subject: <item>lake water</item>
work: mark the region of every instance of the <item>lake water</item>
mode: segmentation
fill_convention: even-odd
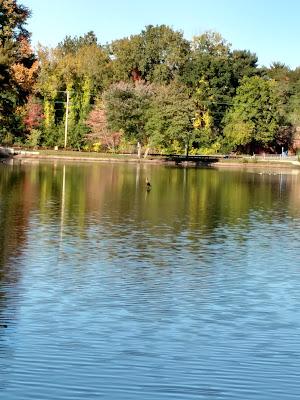
[[[300,175],[295,171],[239,171],[204,169],[179,169],[161,166],[118,164],[46,164],[0,165],[0,400],[96,399],[161,400],[168,399],[273,399],[299,399],[300,387]],[[148,176],[153,189],[147,193],[145,182]]]

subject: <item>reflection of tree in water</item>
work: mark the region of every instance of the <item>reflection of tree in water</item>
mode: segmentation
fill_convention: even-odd
[[[263,214],[264,219],[283,221],[292,210],[288,204],[300,202],[297,191],[299,177],[293,175],[248,173],[241,171],[218,171],[210,169],[186,169],[139,165],[119,164],[64,164],[57,163],[23,167],[12,171],[8,169],[1,175],[1,185],[10,193],[4,199],[5,203],[1,206],[1,224],[4,228],[1,233],[1,257],[7,260],[7,252],[16,255],[24,240],[24,227],[33,202],[38,210],[40,222],[44,224],[57,224],[62,233],[80,239],[85,239],[91,226],[97,226],[101,231],[102,238],[108,237],[113,240],[121,242],[130,248],[132,254],[136,252],[152,259],[156,257],[155,246],[162,249],[165,241],[171,243],[175,255],[185,250],[197,252],[203,238],[208,237],[226,240],[226,234],[221,234],[225,227],[243,226],[245,233],[249,227],[252,216]],[[152,193],[146,194],[145,183],[147,176],[152,184]]]
[[[279,211],[278,195],[281,190],[281,200],[284,204],[295,189],[295,184],[289,176],[285,178],[286,183],[282,185],[282,177],[267,175],[262,177],[258,174],[235,171],[195,170],[173,169],[157,167],[110,164],[101,165],[97,164],[89,165],[66,165],[66,186],[65,191],[66,225],[71,225],[83,233],[89,223],[101,217],[115,223],[152,225],[152,227],[164,225],[171,227],[174,235],[188,229],[192,230],[196,227],[205,233],[209,233],[221,225],[228,224],[234,224],[242,220],[246,223],[250,213],[254,211],[267,210],[277,206]],[[51,209],[44,204],[51,198],[59,202],[62,183],[62,165],[57,165],[56,171],[48,166],[40,167],[39,173],[40,209],[43,218],[50,220],[60,214],[55,207]],[[145,181],[147,176],[151,176],[151,181],[153,188],[149,196],[145,196]]]
[[[228,234],[237,231],[237,243],[242,251],[247,245],[245,238],[254,219],[264,218],[264,223],[285,223],[287,217],[299,217],[299,175],[250,173],[241,171],[220,171],[205,169],[185,169],[143,165],[115,164],[52,164],[28,165],[17,167],[2,166],[0,172],[0,323],[7,324],[8,328],[0,328],[0,365],[5,366],[5,360],[9,360],[12,349],[6,344],[5,339],[12,328],[18,309],[19,284],[22,272],[18,267],[18,262],[27,243],[27,233],[33,213],[38,225],[52,228],[51,239],[61,253],[62,261],[69,261],[74,275],[84,272],[86,261],[98,263],[102,259],[110,261],[121,274],[123,267],[128,281],[141,282],[141,296],[145,284],[157,294],[157,307],[163,298],[162,287],[172,289],[173,265],[183,265],[187,272],[186,283],[190,288],[199,277],[197,284],[205,285],[212,273],[208,268],[195,271],[200,262],[209,264],[209,257],[206,252],[208,242],[216,245],[210,247],[210,255],[218,253],[221,244],[226,243]],[[152,191],[147,194],[145,184],[147,176],[152,184]],[[5,370],[0,370],[0,386],[5,379]],[[138,298],[133,298],[134,309],[138,309]],[[165,301],[166,311],[170,309],[167,295]],[[200,274],[208,279],[199,279]],[[150,266],[163,268],[144,268]]]
[[[0,278],[1,286],[9,285],[13,286],[18,284],[20,275],[13,260],[17,258],[21,253],[26,237],[25,233],[29,211],[28,204],[25,200],[26,194],[26,182],[25,175],[22,171],[5,166],[0,169],[0,224],[1,228],[0,233]],[[5,292],[1,291],[2,297],[5,297]]]
[[[11,359],[11,353],[13,350],[7,343],[7,334],[13,327],[16,321],[16,315],[18,307],[18,298],[20,294],[18,287],[20,279],[22,273],[19,269],[16,261],[21,254],[26,240],[26,230],[30,208],[30,203],[31,189],[27,190],[28,184],[26,175],[23,171],[16,167],[2,166],[0,172],[0,224],[1,228],[0,233],[0,356],[2,369],[0,372],[0,385],[4,385],[6,363]]]
[[[89,251],[100,251],[106,239],[106,252],[114,259],[125,256],[130,257],[143,257],[149,260],[158,260],[159,252],[164,250],[164,246],[171,244],[175,257],[187,251],[197,254],[201,248],[201,239],[206,238],[226,242],[226,228],[243,227],[239,239],[243,244],[243,234],[248,232],[252,219],[263,215],[264,222],[284,221],[292,211],[288,209],[288,205],[296,190],[299,179],[288,175],[272,174],[267,173],[262,176],[257,173],[251,173],[240,171],[225,171],[188,169],[190,170],[134,165],[96,165],[67,166],[67,173],[65,200],[65,233],[72,231],[75,237],[87,238],[87,232],[92,226],[97,234]],[[148,196],[145,191],[146,177],[150,177],[153,189]]]
[[[175,257],[187,251],[197,254],[201,248],[204,237],[226,241],[226,227],[242,226],[246,233],[253,215],[263,215],[265,219],[283,221],[298,207],[299,201],[299,176],[290,175],[249,173],[241,171],[220,171],[205,169],[192,169],[168,168],[146,165],[112,164],[62,164],[58,163],[23,166],[19,168],[6,167],[1,170],[0,179],[1,200],[0,219],[1,224],[0,241],[0,255],[1,275],[10,276],[7,260],[20,254],[25,241],[25,230],[31,208],[37,210],[41,224],[56,224],[58,232],[62,229],[63,235],[72,236],[79,244],[86,245],[89,230],[94,226],[99,236],[91,246],[103,246],[104,239],[109,239],[111,257],[118,257],[118,242],[123,248],[123,253],[130,257],[141,256],[153,260],[158,258],[158,253],[169,245]],[[146,176],[151,180],[152,188],[151,193],[147,194],[145,188]],[[18,279],[18,274],[14,274],[9,279]],[[62,183],[65,170],[65,185]]]
[[[253,217],[258,218],[262,214],[265,222],[284,222],[289,213],[288,206],[289,200],[297,187],[295,181],[289,176],[285,176],[285,185],[280,184],[281,175],[267,174],[263,176],[256,173],[248,173],[241,171],[233,171],[166,169],[153,167],[151,171],[153,188],[150,195],[145,197],[142,186],[136,190],[133,174],[121,178],[123,183],[118,186],[107,186],[106,195],[110,200],[109,205],[102,214],[107,216],[107,231],[109,235],[122,243],[126,253],[134,255],[135,252],[153,260],[164,246],[165,242],[172,243],[175,256],[185,251],[198,252],[201,245],[201,239],[209,237],[213,240],[226,241],[226,228],[242,227],[246,235],[248,231]],[[149,172],[142,171],[143,177],[139,180],[144,183],[145,177]],[[126,245],[132,250],[126,252]],[[113,226],[120,226],[118,231]],[[112,254],[117,257],[112,247]],[[122,211],[116,213],[116,209]]]

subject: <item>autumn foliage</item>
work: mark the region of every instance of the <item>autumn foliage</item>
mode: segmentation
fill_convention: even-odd
[[[109,130],[107,126],[107,117],[105,109],[99,104],[97,104],[90,113],[86,122],[89,127],[91,131],[87,136],[88,141],[95,143],[100,143],[102,147],[103,147],[113,152],[118,145],[119,145],[122,134],[121,132],[114,132]]]
[[[24,121],[25,126],[27,130],[30,130],[38,128],[41,124],[43,120],[44,117],[42,104],[36,99],[32,96],[30,96],[28,102],[26,106],[26,111]]]

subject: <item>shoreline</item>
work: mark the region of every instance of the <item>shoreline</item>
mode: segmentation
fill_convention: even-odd
[[[275,162],[256,161],[258,162],[250,162],[246,163],[242,162],[227,162],[229,163],[222,162],[214,163],[214,167],[219,168],[240,168],[238,169],[245,168],[243,169],[252,168],[257,169],[261,168],[282,169],[293,169],[300,170],[300,162],[288,162],[290,161],[282,162],[273,161]]]
[[[244,169],[254,168],[257,169],[261,168],[278,169],[300,169],[300,162],[293,160],[271,160],[247,159],[242,161],[234,159],[221,159],[218,161],[206,162],[208,161],[183,161],[179,163],[174,160],[167,159],[162,156],[154,158],[150,156],[146,159],[142,158],[140,159],[131,155],[94,155],[93,153],[89,153],[86,155],[69,154],[42,154],[39,152],[22,151],[17,154],[0,154],[0,162],[6,164],[14,163],[14,161],[20,162],[41,161],[57,161],[83,163],[91,162],[108,163],[152,164],[157,165],[175,166],[181,168],[214,168],[221,169],[225,168]]]

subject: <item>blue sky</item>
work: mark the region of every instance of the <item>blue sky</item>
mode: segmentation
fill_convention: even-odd
[[[300,65],[299,41],[300,37],[300,25],[298,21],[300,13],[300,1],[296,0],[279,1],[275,0],[194,0],[123,0],[21,0],[20,2],[32,9],[32,17],[27,25],[32,33],[33,44],[39,42],[45,45],[54,46],[68,34],[73,36],[81,35],[90,30],[94,30],[102,44],[112,40],[140,32],[145,25],[167,24],[177,30],[182,30],[187,40],[209,29],[219,31],[236,49],[248,49],[257,54],[261,65],[268,65],[274,61],[280,61],[294,68]]]

